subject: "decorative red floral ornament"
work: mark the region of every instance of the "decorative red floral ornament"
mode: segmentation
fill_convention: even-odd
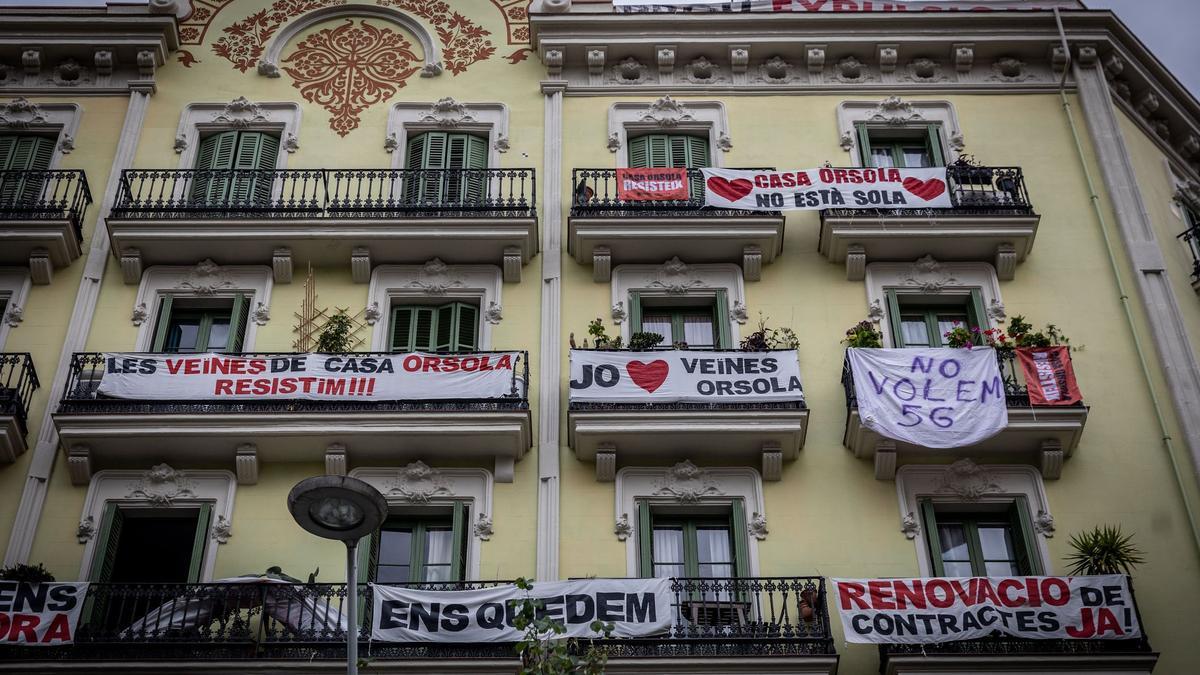
[[[362,21],[356,25],[348,18],[344,24],[335,28],[320,30],[301,41],[294,52],[283,60],[283,70],[291,77],[305,99],[322,106],[331,113],[330,127],[342,137],[359,126],[359,113],[369,106],[389,99],[419,68],[419,59],[411,50],[412,45],[398,32]]]

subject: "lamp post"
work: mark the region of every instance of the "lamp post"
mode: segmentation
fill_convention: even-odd
[[[296,522],[306,531],[323,538],[343,541],[347,550],[347,675],[357,675],[358,615],[356,548],[359,540],[378,529],[387,516],[387,502],[381,493],[368,483],[348,476],[327,475],[305,479],[293,487],[288,496],[288,508]]]

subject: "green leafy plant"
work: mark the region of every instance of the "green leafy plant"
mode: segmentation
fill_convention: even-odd
[[[882,334],[875,326],[875,324],[868,320],[864,320],[856,324],[845,332],[846,337],[841,342],[852,348],[882,348]]]
[[[622,346],[622,339],[619,335],[614,338],[610,338],[607,334],[601,318],[598,317],[588,324],[588,334],[592,336],[594,341],[594,345],[596,349],[620,349]],[[585,340],[585,348],[587,348],[587,344]]]
[[[514,583],[527,594],[517,605],[513,625],[523,632],[522,639],[514,646],[521,660],[520,675],[603,675],[608,656],[606,647],[598,645],[596,639],[561,638],[566,631],[564,624],[547,616],[542,611],[544,603],[528,596],[533,587],[529,581],[519,577]],[[615,625],[594,620],[589,626],[593,632],[599,633],[605,638],[610,638]]]
[[[636,332],[631,335],[628,345],[629,349],[633,351],[646,351],[652,349],[662,343],[664,338],[661,334],[650,332]]]
[[[976,337],[978,334],[978,329],[971,330],[955,321],[953,327],[948,331],[943,334],[946,346],[952,348],[963,348],[970,349],[976,342]]]
[[[1069,544],[1075,551],[1067,556],[1066,560],[1070,566],[1069,572],[1071,576],[1118,574],[1130,575],[1136,566],[1144,563],[1143,552],[1132,543],[1132,535],[1123,535],[1120,526],[1100,526],[1072,535]]]
[[[1070,339],[1058,331],[1058,327],[1053,324],[1048,324],[1043,330],[1034,331],[1033,326],[1026,321],[1022,315],[1012,316],[1006,332],[1015,347],[1045,347],[1062,345],[1070,346]]]
[[[33,583],[53,582],[57,579],[40,563],[35,566],[26,564],[16,564],[6,567],[0,569],[0,580]]]
[[[354,339],[352,335],[353,325],[351,319],[342,312],[340,312],[329,317],[318,337],[316,348],[318,353],[344,353],[352,351]]]
[[[768,327],[766,318],[760,311],[757,330],[750,334],[740,342],[739,348],[744,351],[762,351],[788,349],[798,349],[799,341],[794,331],[790,327],[774,328]]]

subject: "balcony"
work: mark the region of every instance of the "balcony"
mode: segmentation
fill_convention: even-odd
[[[1062,406],[1032,406],[1023,374],[1014,354],[997,353],[1008,410],[1008,426],[998,434],[977,444],[947,450],[926,448],[884,437],[864,426],[859,416],[853,375],[848,357],[843,364],[842,380],[847,404],[847,420],[842,444],[859,458],[874,458],[876,479],[894,480],[897,465],[930,457],[944,456],[969,457],[978,461],[1021,462],[1039,466],[1043,476],[1051,480],[1060,477],[1064,460],[1072,455],[1081,438],[1089,410],[1084,403]]]
[[[952,165],[947,167],[950,196],[954,207],[950,209],[828,209],[822,211],[819,252],[833,262],[845,263],[848,280],[863,280],[866,263],[877,261],[909,261],[928,255],[947,261],[985,261],[994,264],[999,280],[1012,280],[1016,267],[1031,251],[1040,219],[1030,202],[1021,168],[1015,167],[977,167]]]
[[[1193,263],[1191,275],[1191,283],[1193,290],[1200,295],[1200,224],[1196,224],[1178,235],[1177,238],[1183,241],[1187,245],[1193,259]]]
[[[572,179],[574,190],[568,226],[568,252],[581,264],[592,263],[594,281],[609,282],[612,266],[628,263],[657,263],[676,256],[690,263],[731,262],[741,264],[745,280],[760,279],[762,265],[771,263],[782,251],[785,219],[781,213],[718,209],[705,206],[703,192],[693,189],[690,199],[683,201],[625,201],[618,198],[616,169],[574,169]],[[701,170],[688,169],[691,186],[702,185]]]
[[[705,403],[687,402],[605,402],[569,401],[567,438],[578,459],[595,463],[597,481],[614,481],[618,457],[627,462],[650,461],[708,460],[719,463],[733,462],[761,466],[763,480],[780,480],[783,460],[795,460],[804,445],[810,414],[804,401],[748,401],[742,402]],[[715,350],[712,355],[734,357],[748,354],[734,350]]]
[[[32,394],[40,386],[30,353],[0,353],[0,464],[12,463],[21,454],[27,451],[28,417]]]
[[[514,462],[524,455],[531,445],[531,420],[528,402],[528,353],[520,351],[520,362],[514,367],[510,394],[503,398],[404,400],[308,400],[300,398],[261,400],[144,400],[106,397],[97,391],[106,366],[104,353],[74,353],[65,392],[54,417],[73,483],[86,486],[95,469],[141,467],[165,461],[175,466],[235,465],[240,483],[256,482],[259,461],[300,462],[325,461],[327,473],[345,473],[351,462],[389,466],[415,459],[494,461],[497,482],[512,482]],[[290,354],[240,354],[252,358],[284,357]],[[368,357],[374,354],[358,352],[355,357]]]
[[[436,169],[420,170],[352,169],[345,170],[299,169],[293,170],[124,170],[115,203],[107,222],[115,254],[119,255],[126,283],[138,283],[143,267],[162,264],[191,264],[208,257],[221,264],[264,264],[273,266],[277,283],[291,280],[293,260],[310,261],[316,265],[342,265],[349,262],[355,282],[368,283],[373,265],[422,263],[436,257],[449,264],[500,264],[506,282],[520,282],[521,269],[538,250],[535,179],[534,169]]]
[[[206,672],[282,671],[305,664],[306,672],[334,672],[345,665],[345,584],[289,584],[252,581],[245,583],[171,584],[90,584],[84,611],[73,645],[58,647],[7,647],[5,654],[7,663],[54,661],[56,671],[95,668],[97,661],[163,662],[164,671],[177,667],[168,662],[204,661]],[[835,673],[837,662],[827,610],[825,584],[820,576],[727,579],[672,579],[674,622],[668,634],[648,638],[596,640],[609,654],[608,672],[644,672],[646,658],[653,658],[655,672],[672,673],[672,659],[715,659],[713,672],[728,672],[720,663],[738,660],[742,673],[747,659],[754,659],[754,672]],[[359,653],[371,659],[371,671],[442,672],[440,662],[460,673],[513,673],[519,666],[512,643],[368,642],[370,620],[361,621]],[[506,582],[468,582],[419,583],[422,590],[467,590]],[[360,605],[368,615],[370,591],[365,584],[359,587]]]
[[[82,255],[82,229],[86,210],[93,200],[84,172],[77,170],[9,170],[0,172],[0,266],[29,266],[33,283],[50,284],[55,269],[65,268]]]
[[[1064,672],[1110,673],[1124,675],[1150,675],[1158,658],[1145,638],[1134,640],[1057,640],[1023,639],[999,636],[982,639],[957,641],[938,644],[899,644],[879,645],[880,675],[914,675],[932,672],[961,672],[979,675]]]

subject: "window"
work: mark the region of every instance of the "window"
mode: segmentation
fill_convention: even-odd
[[[649,134],[629,139],[629,168],[706,168],[711,166],[708,138],[679,134]],[[703,196],[702,176],[696,175],[690,181],[690,195],[695,196]]]
[[[34,135],[0,135],[0,204],[28,204],[39,200],[42,187],[45,182],[44,175],[35,174],[31,176],[28,172],[48,171],[53,157],[55,143],[52,138]]]
[[[199,581],[213,504],[204,503],[194,507],[163,509],[125,508],[110,501],[106,505],[97,537],[97,549],[92,559],[89,580],[93,582],[156,583],[194,583]]]
[[[703,510],[688,512],[678,511],[668,506],[658,507],[646,501],[638,503],[640,558],[640,569],[642,577],[711,578],[743,577],[748,575],[745,509],[740,498],[723,507],[709,507]]]
[[[488,168],[488,144],[485,138],[465,133],[453,133],[430,131],[409,138],[407,153],[407,170],[420,171],[420,175],[408,180],[404,200],[409,203],[456,204],[480,204],[485,198],[486,176],[484,170]]]
[[[957,325],[964,326],[969,330],[977,328],[981,330],[987,328],[983,306],[982,296],[979,290],[972,289],[969,295],[927,296],[898,294],[894,289],[888,289],[886,293],[894,347],[943,347],[945,342],[944,335]]]
[[[250,302],[246,296],[239,294],[230,299],[196,300],[178,299],[168,295],[162,297],[151,351],[176,353],[211,352],[237,353],[242,352]]]
[[[1020,495],[1010,504],[980,505],[971,510],[961,509],[955,505],[937,504],[928,499],[921,500],[920,505],[933,571],[936,576],[962,577],[971,576],[1018,576],[1043,574],[1033,539],[1034,533],[1026,498]]]
[[[463,580],[467,554],[466,526],[469,508],[465,501],[455,501],[450,507],[440,512],[417,515],[397,515],[389,518],[379,530],[371,536],[367,580],[378,583],[450,582]]]
[[[631,320],[634,332],[647,332],[658,333],[664,337],[661,348],[670,348],[673,344],[684,343],[690,348],[703,349],[729,349],[733,348],[728,315],[727,292],[723,289],[718,289],[714,297],[701,299],[697,304],[666,303],[667,298],[643,297],[636,291],[630,291]]]
[[[900,130],[872,128],[863,123],[856,125],[863,166],[907,168],[925,168],[945,165],[942,150],[939,125],[931,125]]]
[[[424,351],[443,352],[474,351],[478,346],[479,310],[476,305],[460,302],[454,302],[439,306],[413,305],[393,306],[392,311],[390,350],[394,352]]]
[[[274,178],[271,172],[276,168],[279,146],[279,137],[268,133],[253,131],[225,131],[203,139],[198,150],[191,193],[192,201],[204,204],[270,204]]]

